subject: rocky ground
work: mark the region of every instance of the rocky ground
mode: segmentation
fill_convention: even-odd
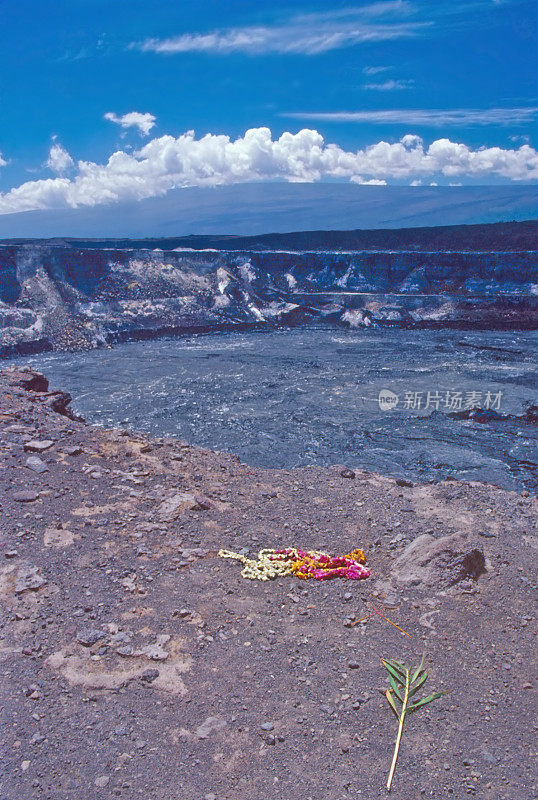
[[[392,791],[395,800],[475,796],[492,800],[526,800],[534,796],[532,764],[537,732],[533,711],[533,612],[531,604],[537,541],[533,498],[482,485],[449,480],[419,485],[335,466],[331,469],[259,470],[240,463],[237,458],[192,447],[180,441],[92,427],[69,417],[69,396],[50,392],[44,377],[17,367],[0,374],[0,601],[2,608],[0,659],[3,748],[0,757],[1,800],[133,798],[160,800],[376,800],[384,796],[397,726],[382,692],[387,686],[380,656],[416,662],[424,650],[431,676],[425,688],[452,690],[408,719]],[[219,547],[251,553],[286,544],[341,552],[364,548],[372,576],[364,581],[303,582],[289,577],[263,583],[243,580],[238,563],[218,558]],[[407,636],[377,615],[359,623],[376,608],[407,632]]]

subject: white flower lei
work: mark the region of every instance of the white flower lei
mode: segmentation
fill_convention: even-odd
[[[229,550],[223,549],[219,550],[218,556],[222,558],[227,558],[237,560],[244,564],[241,574],[243,577],[252,580],[260,580],[265,581],[292,574],[292,567],[295,560],[299,560],[301,557],[295,548],[281,548],[286,550],[289,558],[285,560],[278,560],[270,557],[277,555],[279,551],[267,548],[259,551],[257,560],[249,559],[243,555]],[[314,556],[321,555],[323,551],[308,551],[310,556]]]

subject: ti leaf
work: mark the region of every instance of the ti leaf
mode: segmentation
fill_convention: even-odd
[[[385,695],[389,704],[399,721],[398,730],[394,753],[386,788],[390,791],[396,765],[406,715],[415,711],[444,695],[444,691],[434,693],[411,703],[411,698],[422,688],[428,677],[428,671],[423,668],[424,655],[419,665],[410,668],[398,661],[386,659],[382,659],[382,663],[387,671],[390,684],[392,688],[386,690]],[[402,705],[401,710],[398,711],[393,695],[399,699]]]

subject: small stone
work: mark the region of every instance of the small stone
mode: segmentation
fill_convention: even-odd
[[[22,771],[26,771],[29,767],[31,763],[31,761],[27,760],[25,760],[21,762],[21,767]]]
[[[480,531],[479,530],[478,535],[483,537],[486,538],[491,538],[495,537],[495,534],[489,531]]]
[[[274,730],[274,724],[271,722],[266,722],[261,725],[261,729],[265,731],[270,731]]]
[[[39,499],[39,493],[34,491],[21,491],[13,493],[13,499],[17,502],[26,503],[35,501]]]
[[[343,599],[346,603],[347,602],[351,601],[353,597],[352,593],[348,592],[346,592],[343,597]]]
[[[223,718],[218,716],[210,716],[202,724],[198,726],[195,732],[198,739],[206,739],[212,733],[222,730],[227,724]]]
[[[209,510],[211,507],[211,502],[205,496],[201,495],[195,495],[194,499],[195,503],[192,508],[195,510]]]
[[[81,455],[83,451],[81,447],[77,446],[73,446],[65,449],[65,452],[70,456],[74,456]]]
[[[344,468],[346,469],[341,470],[340,475],[342,477],[350,479],[354,479],[356,476],[355,472],[348,468]]]
[[[32,440],[24,444],[23,448],[25,452],[34,452],[41,453],[47,450],[54,445],[54,441],[50,440]]]
[[[5,551],[4,556],[9,559],[16,557],[18,555],[18,551],[14,549],[10,549],[12,550]]]
[[[37,456],[29,456],[25,463],[27,467],[36,473],[41,474],[48,471],[47,465]]]
[[[108,784],[110,780],[111,779],[107,776],[100,776],[94,780],[94,785],[98,787],[99,788],[105,788]]]
[[[163,661],[168,658],[169,654],[164,648],[163,645],[170,640],[170,636],[166,634],[157,636],[155,644],[148,645],[141,648],[135,653],[138,655],[143,655],[152,660]]]
[[[76,636],[77,641],[84,646],[89,647],[104,638],[105,634],[101,631],[96,629],[86,628],[79,631]]]
[[[155,679],[159,677],[159,669],[151,669],[144,672],[140,677],[141,681],[148,683],[152,683]]]
[[[349,661],[348,664],[348,668],[351,669],[359,669],[361,666],[360,662],[354,661]]]
[[[401,487],[406,487],[410,488],[414,485],[411,481],[404,479],[400,479],[402,478],[396,480],[396,484]]]

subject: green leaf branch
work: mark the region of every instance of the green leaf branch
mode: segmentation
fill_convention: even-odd
[[[388,672],[389,681],[391,688],[386,691],[385,695],[393,712],[399,721],[398,730],[393,758],[387,782],[387,788],[390,792],[400,746],[405,717],[409,714],[426,705],[445,694],[445,691],[436,692],[419,700],[413,699],[417,693],[425,683],[428,677],[428,671],[423,668],[424,656],[418,666],[410,668],[395,660],[382,659],[382,664]]]

